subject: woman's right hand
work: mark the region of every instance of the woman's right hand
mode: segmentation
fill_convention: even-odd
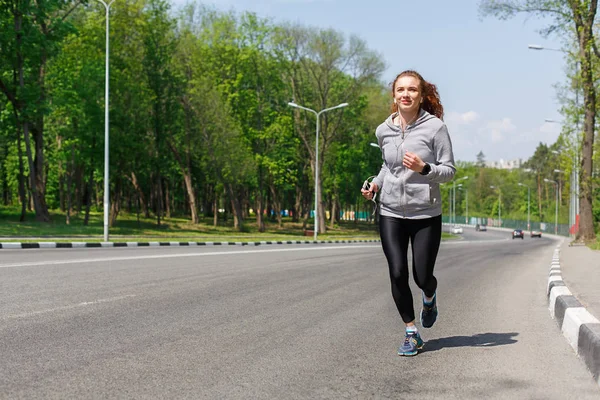
[[[374,194],[378,192],[378,187],[376,183],[372,182],[371,181],[369,190],[364,190],[366,189],[361,188],[361,193],[365,199],[370,200],[372,200],[374,196]]]

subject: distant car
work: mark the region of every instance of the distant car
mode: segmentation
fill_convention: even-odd
[[[452,233],[455,234],[462,234],[463,232],[463,228],[459,226],[453,226],[451,230]]]
[[[476,224],[475,229],[477,231],[487,231],[487,229],[486,225],[484,225]]]
[[[536,230],[532,230],[531,232],[530,230],[530,237],[533,238],[535,237],[540,238],[542,237],[542,235],[541,231]]]
[[[519,238],[524,239],[524,234],[523,230],[519,229],[515,229],[512,233],[512,239]]]

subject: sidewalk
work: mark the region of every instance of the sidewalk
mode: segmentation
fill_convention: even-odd
[[[566,240],[560,248],[560,260],[563,280],[571,292],[590,313],[600,320],[600,251],[595,251],[586,246],[581,245],[569,246],[569,240]]]
[[[556,319],[559,327],[568,341],[593,375],[594,380],[600,385],[600,251],[591,250],[587,246],[579,245],[569,246],[571,239],[566,239],[556,250],[551,264],[548,285],[549,308],[552,317]]]

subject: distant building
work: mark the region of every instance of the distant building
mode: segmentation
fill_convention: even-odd
[[[510,169],[520,168],[523,162],[522,159],[506,160],[501,159],[498,161],[486,161],[485,163],[486,167],[491,168],[501,169],[505,169],[512,170]]]

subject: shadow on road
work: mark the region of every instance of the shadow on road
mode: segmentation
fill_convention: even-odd
[[[517,342],[517,340],[513,338],[519,334],[515,332],[509,333],[483,333],[470,336],[454,336],[443,338],[428,340],[424,348],[424,352],[439,350],[443,348],[464,347],[493,347],[503,345],[513,344]]]

